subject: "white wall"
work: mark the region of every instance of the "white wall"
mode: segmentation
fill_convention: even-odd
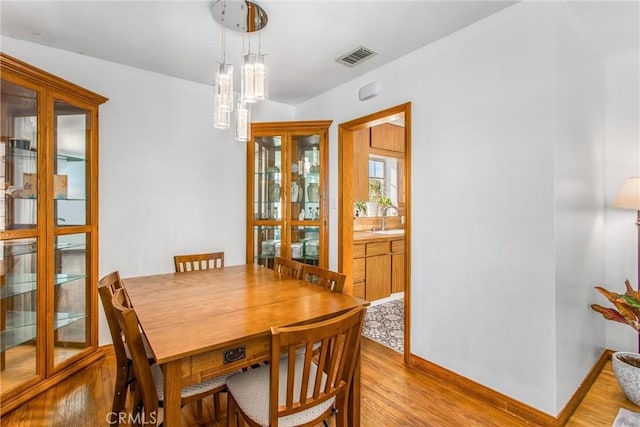
[[[245,263],[245,242],[246,144],[233,140],[233,131],[224,132],[213,128],[213,91],[212,87],[9,38],[2,37],[2,51],[15,57],[109,98],[100,109],[99,268],[100,276],[117,269],[125,277],[173,271],[173,257],[175,253],[224,250],[226,263],[230,265]],[[269,101],[259,106],[253,110],[254,121],[293,120],[293,107]],[[110,338],[105,319],[100,317],[100,344],[110,343]]]
[[[602,352],[604,341],[604,321],[590,309],[593,298],[593,286],[603,281],[605,273],[604,204],[605,90],[605,61],[567,5],[559,2],[554,4],[553,72],[554,134],[554,195],[555,283],[556,410],[560,410],[575,391]]]
[[[411,352],[555,416],[592,365],[605,337],[601,335],[597,343],[587,332],[596,319],[580,324],[591,315],[587,304],[592,284],[604,278],[602,210],[604,85],[603,66],[584,45],[566,8],[543,2],[517,4],[422,49],[302,104],[296,108],[296,119],[334,118],[330,139],[331,199],[337,197],[337,124],[408,101],[412,101],[412,283]],[[378,97],[362,103],[357,98],[358,88],[375,80],[383,89]],[[337,215],[331,210],[331,265],[336,266]],[[566,377],[556,369],[565,368],[576,354],[578,362]],[[580,66],[586,67],[574,84],[569,77]],[[578,47],[577,55],[559,60],[558,55],[569,52]],[[577,184],[579,192],[576,196],[562,197]],[[555,341],[569,337],[563,349],[558,349]],[[583,119],[594,121],[582,128]],[[583,269],[583,263],[595,264]]]
[[[640,92],[639,78],[640,74],[639,56],[638,52],[630,52],[610,58],[606,64],[607,79],[606,164],[605,198],[606,210],[606,280],[602,284],[609,289],[614,289],[620,292],[624,289],[624,281],[628,278],[633,285],[637,286],[637,264],[638,260],[637,247],[638,231],[635,225],[636,211],[610,208],[626,177],[640,176],[640,112],[638,96]],[[631,328],[624,325],[611,322],[606,323],[607,348],[622,351],[638,351],[638,338]],[[593,300],[603,305],[607,305],[604,299],[593,291]]]

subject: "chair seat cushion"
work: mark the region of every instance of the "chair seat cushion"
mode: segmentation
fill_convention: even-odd
[[[270,371],[270,366],[267,365],[234,375],[227,379],[227,389],[233,396],[239,408],[250,418],[255,422],[263,426],[269,426]],[[279,418],[278,422],[279,426],[295,426],[307,423],[317,418],[333,406],[335,398],[331,398],[313,407],[301,412]],[[279,404],[284,406],[286,399],[287,367],[288,358],[280,358],[279,374]],[[304,353],[296,355],[295,385],[294,389],[299,391],[301,382]],[[307,397],[313,395],[314,381],[310,380]],[[310,376],[314,379],[318,367],[312,363]],[[322,375],[322,386],[326,380],[326,374]],[[294,394],[294,401],[299,401],[299,396]]]
[[[200,383],[191,384],[182,388],[181,393],[181,398],[185,398],[210,391],[224,386],[228,377],[236,373],[234,372],[228,374],[219,376]],[[154,363],[151,367],[151,369],[159,402],[164,400],[164,381],[162,371],[158,365]]]

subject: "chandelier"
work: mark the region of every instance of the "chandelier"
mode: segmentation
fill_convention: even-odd
[[[215,77],[214,90],[214,127],[221,129],[227,129],[231,127],[231,113],[235,112],[235,138],[240,141],[250,141],[251,112],[250,105],[268,98],[268,75],[265,63],[265,56],[261,51],[261,39],[259,31],[266,26],[268,19],[266,12],[253,0],[216,0],[211,3],[211,12],[215,20],[222,25],[222,62],[218,63]],[[234,81],[233,64],[226,64],[226,29],[248,34],[249,40],[247,51],[244,55],[244,47],[240,71],[240,92],[237,101],[234,105]],[[251,36],[253,32],[258,32],[258,53],[251,52]]]

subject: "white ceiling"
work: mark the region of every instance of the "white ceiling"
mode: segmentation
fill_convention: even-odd
[[[456,31],[511,5],[514,1],[479,0],[469,1],[449,0],[397,1],[294,1],[262,0],[261,4],[268,13],[269,23],[261,33],[262,52],[267,54],[270,82],[270,100],[295,105]],[[0,0],[0,25],[2,35],[79,53],[205,84],[213,84],[215,63],[222,60],[222,28],[210,15],[210,1],[20,1]],[[570,2],[572,8],[607,54],[638,48],[638,0],[616,1]],[[352,69],[339,64],[334,59],[361,45],[379,53]],[[239,64],[243,43],[243,34],[226,31],[227,63]],[[253,51],[259,41],[256,34],[251,39]],[[245,47],[249,39],[244,35]]]

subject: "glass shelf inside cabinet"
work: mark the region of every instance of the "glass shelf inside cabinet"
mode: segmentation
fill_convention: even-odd
[[[35,253],[37,249],[37,242],[8,241],[3,242],[4,258],[25,255]]]
[[[4,258],[13,257],[35,253],[37,249],[37,242],[8,241],[3,241]],[[80,243],[58,243],[54,249],[61,250],[76,249],[80,248],[84,248],[84,244]]]
[[[1,298],[4,299],[14,296],[34,291],[37,289],[37,277],[35,273],[10,273],[5,274],[4,278],[5,282],[0,293]],[[84,279],[87,275],[79,274],[69,274],[59,273],[54,276],[54,286],[57,286],[77,280]]]
[[[55,158],[59,161],[74,162],[85,162],[86,160],[85,158],[77,156],[78,155],[70,155],[61,153],[57,153]]]
[[[37,151],[35,148],[27,149],[23,149],[14,147],[6,146],[5,156],[9,158],[25,159],[29,159],[35,162],[37,159]],[[60,161],[75,162],[83,162],[87,159],[75,155],[71,155],[59,153],[56,156],[56,160]]]
[[[35,149],[24,149],[8,146],[7,146],[5,150],[5,157],[6,157],[5,161],[10,161],[13,159],[27,159],[32,160],[34,164],[37,159],[37,153]]]
[[[0,347],[0,351],[3,352],[11,348],[36,338],[36,321],[37,317],[35,312],[31,311],[6,311],[6,329],[2,330],[1,337],[2,341]],[[59,312],[55,313],[54,326],[55,331],[56,330],[88,317],[83,313],[63,313]]]

